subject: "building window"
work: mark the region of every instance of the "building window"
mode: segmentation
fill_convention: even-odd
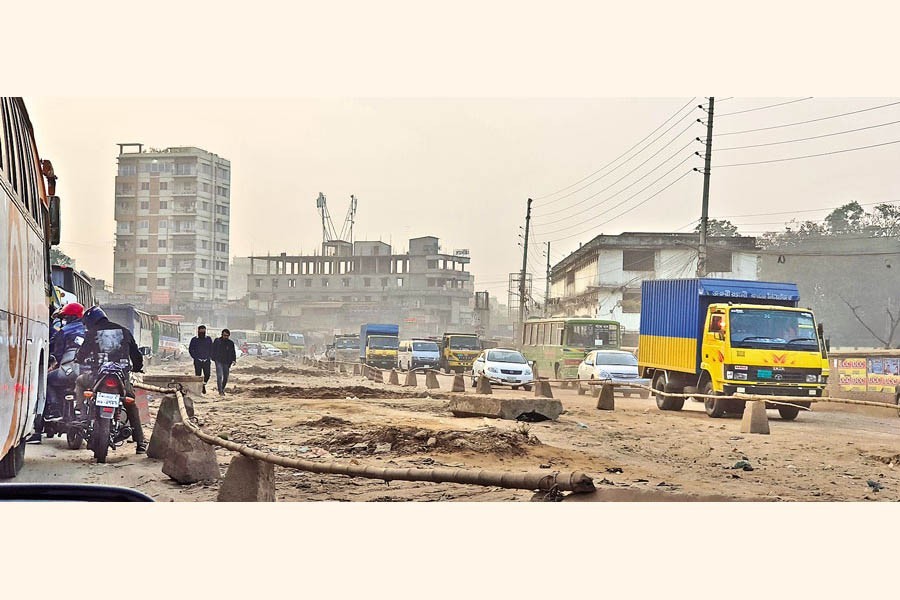
[[[278,287],[278,280],[277,278],[273,278],[272,281],[272,287],[273,289]]]
[[[166,284],[166,278],[157,278],[157,286],[160,287],[165,286]]]
[[[157,245],[158,249],[162,249],[167,248],[167,240],[163,239],[159,239],[161,240],[158,240]]]
[[[430,269],[437,269],[438,267],[438,260],[427,260],[427,268]]]
[[[225,289],[225,281],[223,280],[216,280],[215,284],[217,289]]]
[[[131,227],[132,221],[121,221],[117,223],[117,233],[126,234],[131,232]]]
[[[324,278],[320,281],[322,281],[322,287],[328,287],[328,279]]]
[[[119,267],[122,268],[126,268],[127,266],[127,260],[123,259],[119,261]]]
[[[205,259],[201,259],[201,268],[205,269],[208,268],[208,261]]]
[[[206,286],[206,279],[204,278],[199,278],[198,281],[198,286],[202,288],[205,288]]]
[[[364,287],[371,287],[371,278],[367,278],[364,278]]]
[[[365,302],[371,302],[371,296],[365,296],[364,299]]]
[[[257,278],[255,281],[255,284],[257,288],[261,287],[262,279]]]
[[[636,290],[637,291],[627,291],[623,292],[621,304],[622,312],[630,314],[640,314],[641,310],[641,292]]]
[[[707,260],[707,271],[710,272],[724,272],[722,273],[732,272],[733,268],[733,257],[732,252],[720,250],[712,250],[708,253]]]
[[[138,266],[141,267],[147,267],[147,259],[139,259]]]
[[[159,203],[159,206],[160,210],[167,210],[168,208],[168,201],[163,201],[162,199]]]
[[[210,191],[210,185],[207,183],[203,182],[199,185],[201,185],[201,191],[205,193],[209,193]]]
[[[141,182],[140,187],[141,190],[144,191],[149,191],[150,187],[150,186],[149,182]]]
[[[216,242],[215,247],[216,251],[223,252],[227,252],[227,244],[225,243],[220,242]]]
[[[656,251],[651,249],[629,249],[623,250],[623,271],[655,271],[655,259]]]
[[[227,188],[223,186],[216,186],[216,194],[219,196],[228,198],[228,188]]]
[[[218,178],[223,179],[228,179],[229,177],[229,172],[225,169],[220,167],[216,167],[216,174]]]
[[[137,174],[137,168],[135,164],[119,164],[118,174],[121,176],[132,176]]]
[[[140,220],[142,221],[138,221],[138,229],[140,230],[144,230],[149,229],[149,221],[145,220]]]
[[[159,259],[158,262],[158,268],[166,268],[167,266],[167,260],[165,259]]]
[[[168,183],[166,182],[160,182],[159,184],[159,188],[162,192],[162,190],[167,190],[168,188]]]
[[[404,278],[397,278],[397,287],[403,287]]]
[[[204,249],[208,249],[208,241],[206,240],[201,240],[201,248]]]
[[[142,240],[139,240],[138,245],[139,248],[148,248],[148,240],[144,239],[140,239]]]
[[[138,281],[138,285],[141,286],[146,286],[147,284],[147,278],[139,278]]]
[[[346,287],[350,287],[350,279],[348,278],[343,278],[342,281],[342,286],[346,288]]]
[[[311,283],[312,283],[311,279],[308,279],[304,280],[304,286],[307,287],[311,287]]]
[[[149,210],[150,206],[150,205],[149,201],[141,201],[140,204],[139,208],[142,210]]]
[[[294,279],[289,279],[288,282],[289,287],[291,288],[295,288],[296,286],[296,280]]]

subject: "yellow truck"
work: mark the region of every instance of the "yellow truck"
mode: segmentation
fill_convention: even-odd
[[[703,400],[709,417],[743,412],[745,401],[729,397],[737,393],[796,397],[796,406],[775,405],[783,419],[794,420],[800,412],[798,406],[809,407],[811,400],[822,396],[829,374],[826,346],[821,325],[817,326],[812,310],[799,307],[799,293],[796,284],[707,278],[643,281],[638,362],[641,376],[649,378],[654,389],[666,392],[722,396]],[[682,410],[684,399],[656,395],[656,403],[661,410]]]
[[[463,373],[471,370],[474,361],[482,350],[482,345],[477,335],[472,333],[451,333],[443,333],[441,341],[441,350],[440,365],[441,369],[448,373],[453,372]]]

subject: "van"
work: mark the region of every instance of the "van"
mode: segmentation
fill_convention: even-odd
[[[398,368],[402,370],[429,369],[437,369],[440,361],[440,350],[437,341],[422,339],[400,341],[398,353]]]

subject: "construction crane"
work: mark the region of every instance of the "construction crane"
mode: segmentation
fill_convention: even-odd
[[[352,244],[353,240],[353,231],[358,201],[354,195],[350,196],[350,205],[339,236],[337,233],[332,218],[328,209],[326,196],[320,192],[316,203],[322,222],[323,243],[335,241],[346,241]]]

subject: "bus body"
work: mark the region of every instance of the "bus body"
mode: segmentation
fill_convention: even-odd
[[[70,302],[77,302],[88,308],[96,304],[93,290],[93,286],[88,277],[82,272],[76,271],[73,267],[61,265],[52,265],[51,276],[53,285],[60,290],[64,305]]]
[[[305,351],[305,336],[301,333],[295,333],[293,332],[288,334],[288,340],[291,352],[302,356]]]
[[[153,354],[158,355],[162,358],[169,358],[178,357],[180,350],[180,335],[179,326],[177,323],[166,320],[154,315],[151,317],[152,321],[152,348]]]
[[[131,332],[139,348],[146,348],[152,352],[154,345],[153,335],[154,329],[153,318],[150,314],[140,310],[129,304],[113,304],[102,307],[109,320],[125,327]]]
[[[55,179],[50,162],[40,160],[34,140],[34,133],[23,101],[19,98],[0,98],[0,310],[3,314],[0,324],[0,478],[15,477],[24,463],[25,439],[34,429],[34,417],[44,409],[49,346],[49,309],[52,297],[49,257],[50,246],[59,243],[59,200],[55,195]]]
[[[260,343],[260,333],[254,330],[230,330],[231,338],[237,348],[242,349],[246,344],[253,343]]]
[[[260,331],[260,343],[268,343],[280,349],[284,355],[288,355],[292,349],[288,332],[278,331]]]
[[[578,366],[587,354],[593,350],[606,349],[620,349],[620,324],[614,321],[586,318],[562,318],[530,319],[524,323],[520,347],[526,358],[534,363],[541,375],[552,376],[557,379],[577,379]]]

